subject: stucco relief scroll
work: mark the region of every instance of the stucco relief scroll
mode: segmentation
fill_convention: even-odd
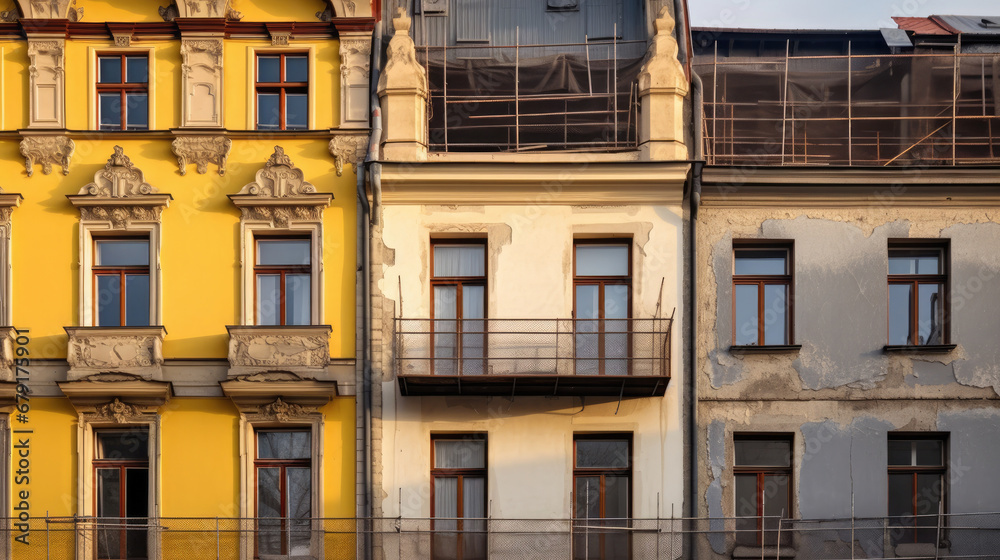
[[[42,164],[42,173],[47,175],[51,173],[55,164],[61,165],[64,175],[68,175],[71,160],[75,150],[75,144],[72,139],[64,136],[28,136],[23,138],[20,144],[20,151],[25,160],[25,166],[28,177],[32,177],[35,164]]]
[[[223,42],[222,38],[182,38],[181,45],[183,89],[182,127],[222,127]]]
[[[180,175],[186,175],[187,164],[194,163],[199,174],[207,173],[209,163],[218,165],[218,175],[226,175],[226,166],[232,143],[230,139],[221,135],[219,136],[179,136],[172,143],[172,150],[177,158]]]
[[[337,175],[342,176],[344,165],[350,163],[353,167],[356,175],[360,165],[364,159],[367,151],[368,143],[368,137],[361,135],[338,135],[329,142],[328,148],[334,160]]]
[[[162,327],[131,327],[113,328],[91,327],[66,327],[69,338],[69,345],[67,353],[67,361],[69,365],[68,380],[74,380],[101,373],[123,373],[138,376],[144,379],[151,379],[159,376],[163,362],[162,344],[165,333]]]
[[[368,122],[368,110],[371,38],[368,33],[355,33],[343,32],[341,36],[340,44],[341,100],[341,127],[366,127]]]
[[[230,0],[175,0],[168,5],[159,7],[159,14],[164,20],[169,22],[178,17],[187,18],[225,18],[229,20],[237,21],[243,18],[243,14],[232,8]]]
[[[28,42],[30,90],[29,101],[29,128],[65,128],[65,105],[64,39],[36,38],[29,36]]]
[[[230,364],[230,377],[272,371],[284,371],[300,374],[316,374],[325,371],[330,358],[329,342],[330,326],[279,327],[228,326],[230,338],[229,358]]]
[[[84,8],[78,8],[76,5],[76,0],[17,0],[19,6],[26,19],[67,19],[71,21],[77,21],[81,20],[84,14]]]

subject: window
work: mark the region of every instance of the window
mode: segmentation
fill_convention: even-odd
[[[95,293],[94,304],[95,308],[94,312],[97,319],[96,326],[150,326],[150,251],[148,238],[118,238],[116,239],[95,239],[95,259],[92,268]]]
[[[630,435],[605,434],[601,435],[576,435],[574,441],[574,523],[573,556],[575,560],[614,560],[630,558],[631,541],[628,531],[631,514],[631,467],[632,441]]]
[[[256,92],[257,130],[304,130],[308,128],[309,66],[308,55],[304,53],[297,54],[257,54]]]
[[[790,299],[792,282],[791,269],[791,246],[743,246],[737,245],[734,250],[733,297],[733,346],[754,346],[787,345],[791,344],[791,324]]]
[[[95,433],[96,448],[93,463],[96,494],[96,533],[97,558],[118,560],[147,558],[147,518],[149,514],[149,441],[147,428],[136,428],[128,430],[102,430]]]
[[[946,246],[915,245],[911,242],[890,243],[888,262],[888,346],[947,345],[945,298],[947,286]]]
[[[311,325],[312,303],[311,298],[312,286],[311,240],[302,238],[256,239],[255,267],[256,313],[256,324],[261,325]]]
[[[310,430],[256,430],[256,442],[255,467],[256,524],[255,558],[275,557],[308,557],[311,553],[312,481],[311,463],[312,453],[312,439]]]
[[[433,559],[473,560],[486,558],[486,529],[485,525],[487,484],[487,450],[485,434],[470,435],[441,435],[432,437],[432,464],[431,473],[433,498],[432,511],[434,536],[432,550]]]
[[[98,56],[97,88],[99,130],[148,130],[149,110],[148,57],[144,55],[111,54]]]
[[[900,435],[890,434],[888,441],[888,513],[893,544],[910,543],[932,543],[936,541],[939,509],[945,504],[945,476],[947,471],[945,460],[945,438],[937,435]],[[947,513],[941,509],[940,513]]]
[[[791,436],[736,435],[734,439],[735,463],[734,469],[735,487],[735,515],[737,519],[737,543],[755,546],[778,544],[778,519],[791,517]],[[783,546],[791,542],[784,542],[789,533],[782,533]]]
[[[431,307],[433,315],[432,330],[433,351],[432,372],[441,375],[475,375],[485,373],[485,351],[486,283],[486,240],[459,241],[449,240],[445,241],[432,241],[431,275],[432,295]]]
[[[630,343],[629,336],[631,269],[631,242],[584,241],[578,240],[574,246],[574,267],[575,343],[576,373],[588,375],[598,374],[615,375],[627,375],[630,369]]]

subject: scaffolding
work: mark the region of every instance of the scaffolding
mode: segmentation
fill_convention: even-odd
[[[429,149],[436,152],[615,151],[635,150],[638,144],[636,121],[639,108],[637,78],[646,46],[646,41],[622,41],[617,38],[617,29],[610,40],[593,40],[585,36],[582,43],[554,44],[521,44],[519,28],[514,45],[424,45],[418,48],[420,61],[427,71],[429,86]]]
[[[783,57],[719,57],[717,42],[712,53],[695,58],[694,69],[703,80],[705,96],[703,128],[705,157],[709,164],[779,166],[801,165],[896,166],[950,166],[1000,163],[993,131],[1000,106],[1000,54],[962,54],[960,44],[950,53],[888,54],[852,54],[849,42],[846,55],[791,56],[789,40]]]

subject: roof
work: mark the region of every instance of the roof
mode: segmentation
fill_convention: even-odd
[[[993,35],[1000,36],[1000,16],[935,15],[927,17],[893,17],[899,28],[920,35],[951,35],[960,34]]]
[[[929,17],[893,17],[892,19],[896,22],[900,29],[913,32],[922,35],[953,35],[952,31],[946,29]]]

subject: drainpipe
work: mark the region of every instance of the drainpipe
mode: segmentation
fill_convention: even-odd
[[[363,490],[364,559],[373,559],[373,506],[372,461],[372,362],[371,341],[372,335],[371,298],[371,229],[373,212],[369,204],[365,187],[366,168],[372,167],[373,176],[377,175],[371,162],[377,160],[382,130],[381,111],[377,91],[381,63],[382,25],[380,21],[375,27],[371,51],[370,102],[371,109],[370,122],[371,132],[368,149],[362,168],[358,170],[357,190],[358,206],[357,234],[358,238],[358,255],[361,266],[362,280],[360,284],[362,295],[361,315],[362,333],[359,352],[363,362],[362,370],[361,399],[363,429],[364,465],[361,473]]]

